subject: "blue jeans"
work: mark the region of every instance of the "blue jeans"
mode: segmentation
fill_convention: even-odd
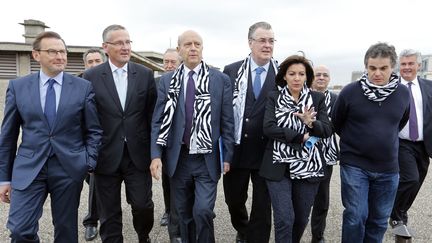
[[[397,190],[399,178],[399,173],[380,173],[367,171],[359,168],[347,165],[341,164],[340,168],[341,184],[341,190],[342,202],[345,209],[343,213],[342,238],[342,242],[350,243],[355,242],[368,242],[366,243],[382,242],[383,237],[387,227],[387,221],[391,213]]]

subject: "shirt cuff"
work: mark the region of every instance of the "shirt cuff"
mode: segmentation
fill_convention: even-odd
[[[10,181],[0,181],[0,186],[5,185],[10,185],[11,184]]]

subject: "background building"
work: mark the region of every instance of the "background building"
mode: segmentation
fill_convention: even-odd
[[[39,70],[39,64],[33,59],[31,54],[32,48],[32,44],[36,36],[47,28],[49,28],[43,21],[29,19],[20,24],[24,26],[25,32],[22,36],[26,39],[24,43],[14,42],[0,42],[0,81],[8,80],[23,76]],[[101,47],[89,46],[80,46],[68,45],[68,63],[66,69],[67,72],[74,74],[78,74],[84,70],[84,64],[82,56],[85,51],[91,48],[99,48]],[[145,52],[141,53],[132,51],[131,60],[141,64],[153,70],[156,76],[159,76],[163,71],[162,58],[162,54],[154,52]],[[143,55],[150,53],[149,57]]]

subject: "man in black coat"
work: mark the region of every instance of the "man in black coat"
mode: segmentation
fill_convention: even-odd
[[[128,32],[122,25],[110,25],[103,31],[103,47],[109,58],[107,62],[85,72],[83,77],[92,82],[96,95],[96,100],[99,116],[103,130],[102,144],[97,167],[95,173],[95,183],[101,224],[100,229],[100,234],[103,242],[122,242],[121,184],[124,180],[126,191],[126,198],[132,209],[133,221],[134,228],[138,235],[139,242],[150,242],[149,234],[153,226],[154,218],[154,207],[152,199],[152,181],[149,169],[150,161],[150,140],[151,120],[156,98],[155,82],[151,70],[141,65],[130,61],[131,51],[131,42]]]
[[[271,226],[271,209],[269,197],[265,181],[258,173],[262,160],[267,139],[263,134],[263,120],[267,93],[275,88],[274,80],[277,70],[276,62],[272,58],[274,44],[275,40],[271,25],[265,22],[257,22],[249,28],[248,39],[251,54],[245,59],[226,66],[223,72],[229,76],[233,84],[234,96],[235,138],[236,145],[230,172],[225,175],[223,180],[225,197],[225,201],[230,212],[232,225],[237,231],[236,242],[256,242],[263,243],[269,241]],[[253,185],[252,206],[249,216],[245,204],[248,197],[248,187],[250,179]]]
[[[432,100],[432,81],[417,77],[417,71],[421,68],[422,58],[420,52],[410,49],[402,51],[399,58],[401,84],[405,85],[409,88],[411,97],[410,108],[410,117],[408,122],[399,133],[399,183],[395,201],[391,215],[390,224],[393,228],[393,232],[397,238],[411,238],[413,234],[411,230],[407,228],[408,220],[408,211],[412,205],[419,191],[428,171],[429,159],[432,155],[432,108],[431,104]]]

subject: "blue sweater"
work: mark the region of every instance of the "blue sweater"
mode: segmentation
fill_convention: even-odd
[[[355,82],[349,84],[341,91],[333,109],[332,116],[332,122],[336,132],[340,137],[340,163],[357,167],[372,172],[386,173],[399,171],[398,158],[398,148],[399,144],[398,133],[408,121],[409,117],[409,90],[403,85],[399,85],[395,91],[382,102],[370,101],[363,93],[360,82]]]

